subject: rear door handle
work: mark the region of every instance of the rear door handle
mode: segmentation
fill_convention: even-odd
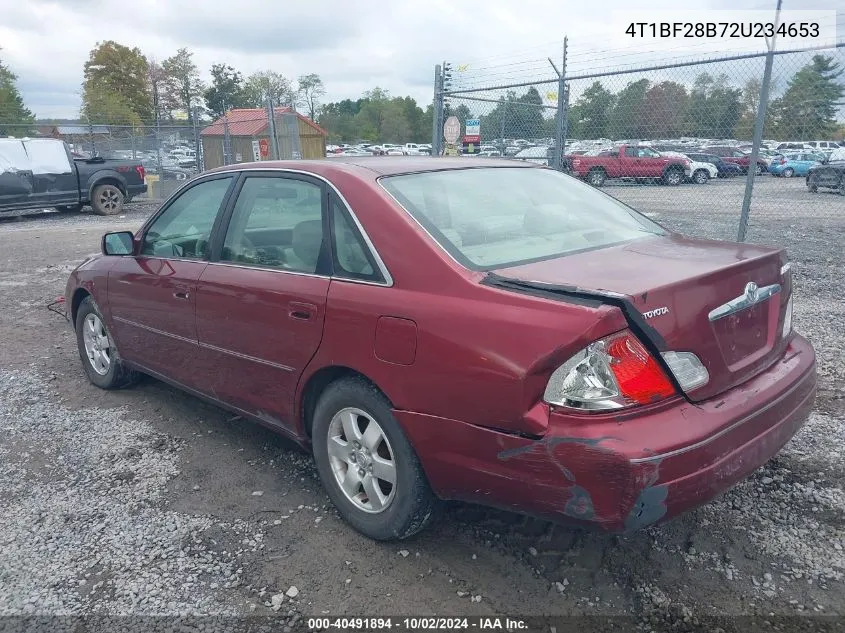
[[[288,314],[290,318],[300,320],[308,321],[314,318],[318,309],[316,305],[307,303],[297,302],[290,302]]]
[[[188,300],[190,297],[190,293],[188,288],[184,286],[177,286],[175,291],[172,295],[177,299],[184,300]]]

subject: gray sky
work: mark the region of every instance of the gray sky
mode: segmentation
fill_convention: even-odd
[[[397,96],[410,95],[423,105],[431,101],[434,64],[444,60],[467,67],[455,77],[466,86],[487,82],[504,83],[553,76],[546,55],[559,60],[563,35],[569,35],[570,72],[638,63],[721,54],[731,49],[697,41],[633,42],[611,18],[613,10],[631,11],[631,0],[606,0],[593,4],[579,0],[486,0],[482,3],[457,0],[320,0],[311,3],[286,0],[167,0],[121,3],[111,0],[0,0],[0,58],[19,75],[19,87],[28,106],[40,117],[74,117],[78,114],[84,62],[98,41],[113,39],[162,61],[181,47],[190,48],[205,80],[211,64],[225,62],[246,73],[271,68],[291,78],[314,71],[323,78],[327,91],[326,101],[352,98],[377,85]],[[730,21],[730,9],[773,9],[774,0],[700,0],[694,8],[708,10],[713,21]],[[667,14],[665,1],[637,1],[643,21],[660,20]],[[840,0],[784,0],[784,9],[835,9]],[[845,32],[842,13],[838,18],[840,36]]]

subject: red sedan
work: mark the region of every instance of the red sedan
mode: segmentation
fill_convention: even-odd
[[[792,328],[792,280],[784,252],[775,248],[685,238],[671,232],[600,191],[554,170],[512,161],[389,157],[248,164],[208,171],[181,188],[137,231],[105,234],[101,254],[84,262],[70,276],[66,295],[85,371],[93,384],[106,389],[123,387],[145,373],[255,420],[312,449],[323,484],[342,515],[359,531],[375,539],[404,538],[427,526],[442,499],[459,499],[615,531],[637,530],[699,505],[741,480],[773,456],[803,424],[812,407],[816,387],[815,352]]]

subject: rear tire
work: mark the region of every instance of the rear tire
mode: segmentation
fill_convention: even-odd
[[[709,173],[703,169],[698,169],[693,175],[693,181],[697,184],[701,185],[705,184],[709,181],[710,177]]]
[[[759,176],[760,175],[762,175],[763,171],[764,171],[762,165],[758,164],[757,165],[755,169],[755,174]]]
[[[107,390],[123,388],[137,382],[140,376],[137,372],[126,367],[120,357],[113,339],[106,326],[104,319],[92,297],[88,296],[81,302],[76,315],[75,326],[78,348],[83,367],[89,379],[94,385]]]
[[[682,182],[683,178],[683,173],[680,169],[672,168],[666,171],[663,176],[662,180],[665,185],[670,186],[677,186]]]
[[[105,184],[94,187],[91,198],[91,206],[95,213],[99,215],[114,215],[118,214],[122,211],[124,203],[124,195],[118,187],[110,184]]]
[[[838,188],[838,192],[840,195],[845,196],[845,177],[841,177]]]
[[[342,378],[329,385],[322,394],[314,411],[312,439],[314,457],[321,480],[330,498],[344,519],[355,529],[372,539],[381,541],[404,539],[424,529],[435,517],[439,502],[431,490],[415,452],[392,413],[390,404],[379,390],[361,377]]]
[[[603,186],[606,180],[606,174],[603,169],[598,168],[594,168],[589,171],[587,176],[587,180],[591,185],[595,187],[599,187]]]

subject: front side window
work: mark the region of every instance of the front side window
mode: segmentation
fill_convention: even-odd
[[[323,249],[322,188],[311,182],[283,177],[247,177],[239,194],[225,237],[221,261],[307,273],[316,273]]]
[[[208,256],[210,240],[213,226],[223,201],[233,178],[229,176],[199,183],[191,187],[178,196],[154,221],[145,235],[141,253],[150,256],[170,258],[203,259]]]
[[[665,234],[663,229],[624,204],[586,184],[552,170],[523,168],[475,168],[401,175],[381,178],[380,183],[411,215],[431,233],[439,244],[465,266],[474,270],[486,270],[565,255],[582,250],[598,248],[642,237]]]

